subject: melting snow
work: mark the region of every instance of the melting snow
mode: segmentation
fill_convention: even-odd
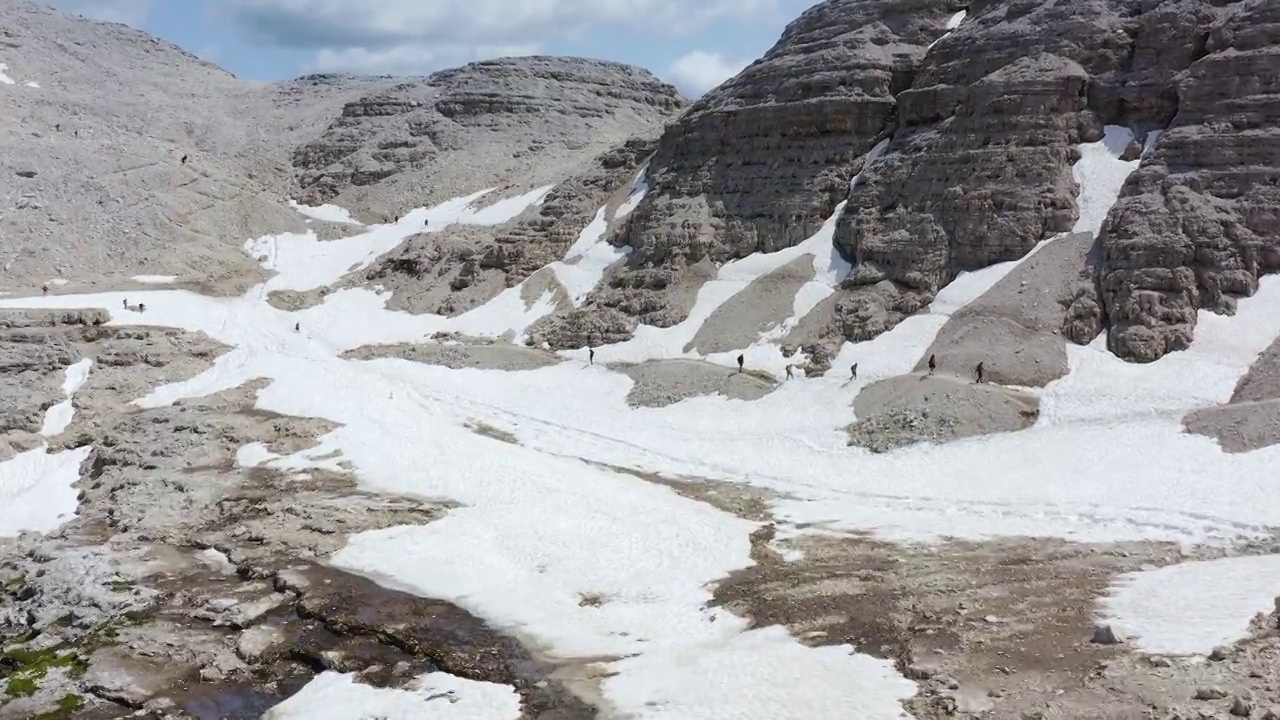
[[[0,63],[0,84],[12,85],[16,83],[7,73],[9,66],[4,63]]]
[[[33,81],[32,81],[25,83],[26,87],[39,89],[39,84]]]
[[[172,284],[177,280],[177,276],[171,275],[137,275],[129,278],[136,282],[146,284]]]
[[[1130,573],[1121,577],[1101,604],[1103,618],[1139,649],[1148,653],[1175,655],[1208,654],[1217,646],[1231,644],[1248,636],[1250,622],[1256,614],[1271,612],[1280,590],[1280,554],[1188,562],[1154,570]]]
[[[298,212],[310,218],[333,223],[362,225],[354,219],[348,210],[332,204],[323,204],[319,206],[306,206],[290,199],[289,205]]]
[[[952,15],[948,20],[946,24],[946,32],[936,40],[932,42],[927,46],[926,51],[930,49],[946,38],[953,34],[954,30],[960,27],[967,16],[967,10],[960,10]]]
[[[598,286],[608,268],[624,258],[631,252],[630,248],[613,246],[604,240],[608,225],[607,206],[599,209],[592,220],[569,249],[562,261],[552,263],[549,267],[568,294],[573,305],[579,307],[589,293]],[[649,189],[644,175],[646,171],[643,167],[634,179],[627,198],[616,212],[613,219],[615,223],[626,217],[643,199]]]
[[[25,531],[48,532],[58,528],[73,516],[78,505],[78,492],[73,486],[80,478],[79,467],[93,449],[88,446],[50,454],[46,443],[0,463],[0,537],[13,537]],[[70,397],[86,380],[92,360],[84,359],[66,368],[63,390],[68,398],[46,411],[41,433],[45,437],[51,437],[65,431],[75,414]]]
[[[516,720],[521,716],[521,698],[511,686],[467,680],[441,672],[432,673],[418,678],[403,689],[373,687],[359,682],[354,674],[342,674],[330,671],[318,675],[297,693],[266,713],[261,720],[359,720],[364,717],[382,720]]]
[[[67,398],[47,410],[42,426],[41,435],[47,438],[56,436],[65,431],[70,425],[74,415],[72,396],[86,380],[92,363],[91,359],[85,358],[68,367],[65,372],[65,378],[62,388]]]

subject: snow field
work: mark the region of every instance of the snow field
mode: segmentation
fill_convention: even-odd
[[[45,533],[57,529],[74,515],[78,506],[78,492],[73,486],[80,478],[80,466],[93,448],[85,447],[54,453],[49,453],[47,443],[0,463],[0,537],[15,537],[25,531]],[[47,438],[60,434],[71,424],[74,414],[71,397],[87,378],[92,361],[83,359],[66,368],[63,390],[67,398],[50,408],[45,415],[41,435]]]
[[[318,206],[309,206],[300,204],[290,199],[289,206],[298,212],[310,218],[327,222],[359,225],[362,224],[353,219],[349,211],[343,208],[330,204],[325,204]]]
[[[385,297],[365,290],[340,290],[306,312],[282,312],[264,302],[268,290],[320,288],[369,263],[430,221],[432,229],[451,222],[499,222],[542,200],[549,187],[475,211],[478,194],[414,212],[344,241],[318,242],[313,235],[278,236],[245,243],[277,276],[238,299],[215,299],[177,291],[132,292],[149,305],[145,316],[120,310],[121,293],[1,300],[0,307],[107,307],[114,324],[144,324],[199,330],[235,348],[195,379],[157,388],[138,405],[157,406],[269,377],[257,405],[279,413],[326,418],[341,425],[308,451],[280,458],[256,444],[241,449],[238,463],[292,469],[349,463],[366,489],[455,500],[462,506],[432,524],[355,535],[332,562],[383,584],[450,601],[565,658],[597,658],[610,667],[602,692],[618,712],[640,718],[898,718],[914,687],[889,665],[844,647],[809,649],[778,628],[748,630],[743,620],[707,605],[712,583],[750,563],[748,535],[756,526],[636,478],[603,469],[599,463],[667,474],[747,483],[780,493],[772,511],[781,524],[810,524],[818,531],[871,531],[884,538],[910,541],[1024,535],[1100,542],[1145,539],[1224,544],[1268,533],[1280,491],[1264,480],[1280,458],[1280,448],[1227,456],[1210,440],[1181,433],[1180,411],[1218,402],[1279,330],[1280,285],[1268,278],[1233,318],[1203,317],[1193,349],[1148,366],[1128,366],[1094,348],[1072,348],[1072,374],[1042,392],[1042,423],[1024,432],[875,454],[846,446],[842,427],[853,419],[849,403],[865,383],[910,371],[950,315],[992,287],[1016,262],[961,276],[939,294],[929,310],[870,342],[845,346],[830,376],[785,385],[758,402],[704,396],[664,408],[627,408],[628,377],[572,362],[520,373],[450,369],[398,360],[343,361],[337,355],[362,344],[414,341],[435,330],[469,328],[497,335],[522,327],[551,301],[546,294],[530,309],[516,293],[453,319],[388,312]],[[726,264],[700,292],[689,321],[665,330],[642,327],[631,342],[597,349],[600,362],[678,356],[712,312],[750,282],[805,254],[813,255],[815,278],[796,298],[796,312],[819,301],[847,270],[831,246],[832,219],[801,247]],[[383,714],[423,712],[414,692],[365,689],[347,676],[325,674],[275,711],[308,718],[346,702],[407,703]],[[1112,132],[1107,159],[1081,151],[1081,216],[1093,218],[1122,183]],[[602,211],[569,251],[563,264],[592,274],[606,258],[587,259],[603,243]],[[518,446],[479,436],[463,426],[477,419],[515,434]],[[1197,389],[1180,389],[1174,372],[1206,378]],[[859,381],[846,382],[842,367],[860,362]],[[600,606],[579,604],[585,593],[602,598]],[[574,294],[587,278],[562,283]]]
[[[1188,562],[1159,569],[1126,574],[1113,586],[1109,595],[1100,602],[1102,618],[1141,651],[1154,654],[1179,655],[1208,654],[1216,647],[1231,644],[1248,636],[1250,619],[1257,613],[1271,613],[1280,594],[1280,555],[1223,558],[1217,560]]]

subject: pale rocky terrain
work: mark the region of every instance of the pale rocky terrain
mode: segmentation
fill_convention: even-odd
[[[488,61],[422,78],[369,78],[323,75],[272,84],[243,81],[169,43],[127,27],[70,17],[26,0],[0,1],[0,57],[16,84],[0,87],[0,267],[0,289],[35,288],[54,277],[74,282],[79,289],[108,282],[118,288],[134,274],[177,275],[180,282],[219,292],[237,293],[260,276],[260,268],[240,249],[247,238],[313,227],[283,201],[296,198],[305,204],[336,202],[365,222],[381,222],[408,210],[488,188],[506,189],[556,183],[599,166],[593,158],[636,137],[654,137],[684,104],[673,88],[644,71],[614,63],[572,58],[529,58]],[[608,176],[582,181],[609,184]]]
[[[690,107],[646,70],[576,58],[502,59],[409,79],[312,76],[273,85],[243,82],[169,44],[128,28],[71,19],[22,0],[0,0],[0,60],[18,83],[0,86],[0,291],[26,296],[56,276],[72,281],[52,293],[128,287],[131,274],[170,274],[204,294],[235,294],[266,276],[242,244],[265,233],[311,230],[328,239],[355,233],[359,226],[305,220],[286,200],[342,205],[361,223],[382,223],[415,208],[493,187],[498,198],[553,185],[543,202],[506,225],[420,233],[333,287],[271,293],[271,305],[289,311],[315,307],[341,287],[383,288],[393,310],[456,316],[519,284],[526,303],[550,289],[558,308],[517,339],[440,334],[420,342],[363,346],[342,356],[360,362],[394,357],[455,372],[529,373],[563,363],[627,376],[636,414],[707,396],[765,403],[826,370],[844,341],[873,339],[918,312],[959,273],[1022,257],[1043,240],[1064,233],[948,319],[920,355],[856,395],[849,444],[879,452],[1021,431],[1038,421],[1038,390],[1069,374],[1068,345],[1102,337],[1121,358],[1149,362],[1189,344],[1198,308],[1227,311],[1280,264],[1277,109],[1280,7],[1266,0],[972,0],[827,0],[806,11],[763,58]],[[256,410],[262,380],[158,409],[131,404],[159,385],[195,377],[229,349],[199,333],[108,325],[105,311],[0,311],[0,461],[38,445],[43,412],[61,399],[63,370],[84,357],[95,360],[69,429],[49,441],[53,450],[93,446],[80,471],[78,515],[54,532],[0,539],[0,720],[256,718],[324,670],[355,672],[368,684],[392,688],[431,670],[514,686],[525,718],[568,720],[617,717],[598,694],[601,664],[560,658],[451,604],[386,588],[325,564],[356,533],[441,519],[451,501],[364,492],[349,465],[291,472],[256,466],[240,453],[254,442],[280,455],[313,449],[332,423]],[[1097,632],[1096,601],[1120,574],[1228,551],[1149,542],[1107,544],[1012,538],[915,546],[833,531],[778,538],[769,491],[726,482],[614,468],[762,526],[751,537],[753,565],[716,583],[712,602],[761,626],[781,625],[811,647],[846,644],[890,661],[920,687],[904,708],[916,718],[1155,720],[1244,717],[1279,720],[1280,610],[1257,617],[1247,638],[1205,660],[1142,654]],[[832,243],[855,270],[777,341],[798,366],[794,381],[689,357],[587,366],[585,350],[631,339],[639,323],[668,327],[686,318],[700,289],[726,261],[791,247],[813,234],[846,198]],[[793,316],[795,294],[815,276],[806,256],[756,280],[715,310],[682,350],[696,356],[743,350]],[[1165,133],[1126,186],[1100,237],[1076,232],[1075,145],[1097,139],[1106,123]],[[1239,454],[1280,443],[1280,340],[1258,359],[1227,405],[1190,414],[1184,426]],[[577,308],[545,265],[559,259],[600,211],[608,242],[633,250]],[[626,220],[618,212],[639,175],[651,190]],[[472,432],[517,445],[514,433],[476,420]],[[1276,553],[1280,538],[1264,538],[1233,553]],[[969,14],[952,32],[945,25],[962,8]],[[972,382],[979,361],[989,382]]]

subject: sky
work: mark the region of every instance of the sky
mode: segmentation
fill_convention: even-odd
[[[422,74],[476,60],[509,55],[554,54],[602,58],[643,66],[694,98],[727,79],[775,43],[786,24],[814,3],[809,0],[45,0],[49,5],[98,19],[126,23],[168,40],[249,80],[281,80],[312,72],[409,75]]]

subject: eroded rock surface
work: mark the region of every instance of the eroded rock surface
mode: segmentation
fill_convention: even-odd
[[[1104,241],[1105,258],[1100,281],[1111,330],[1107,339],[1113,352],[1129,360],[1150,361],[1191,344],[1198,309],[1232,313],[1237,299],[1257,291],[1259,276],[1280,270],[1280,45],[1280,4],[1258,0],[1225,4],[1186,1],[1163,3],[1144,24],[1151,51],[1180,72],[1172,86],[1177,110],[1149,160],[1140,167],[1111,215]]]
[[[874,383],[863,389],[853,403],[859,420],[848,427],[849,444],[868,448],[874,452],[883,452],[921,442],[943,443],[968,437],[1025,429],[1034,424],[1039,415],[1039,402],[1034,396],[988,383],[978,384],[955,376],[919,374],[896,377]]]

